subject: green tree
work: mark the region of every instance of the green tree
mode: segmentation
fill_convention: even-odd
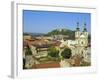
[[[27,46],[26,50],[25,55],[32,55],[32,52],[29,46],[27,44]]]
[[[62,58],[65,59],[69,59],[71,56],[72,55],[71,50],[70,48],[65,48],[61,53]]]
[[[58,49],[54,47],[50,47],[48,50],[48,56],[54,57],[58,58],[59,56],[59,50]]]

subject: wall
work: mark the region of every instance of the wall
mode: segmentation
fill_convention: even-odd
[[[10,72],[11,68],[10,70],[11,66],[10,66],[11,64],[11,60],[10,62],[11,58],[11,0],[0,0],[0,80],[13,80],[10,77]],[[84,74],[67,74],[54,76],[50,77],[52,76],[49,77],[47,76],[40,78],[33,79],[35,78],[27,79],[24,80],[28,80],[99,80],[100,70],[100,62],[99,64],[100,57],[99,59],[100,55],[99,51],[100,45],[100,35],[99,37],[100,31],[99,32],[100,28],[100,23],[97,24],[99,25],[94,27],[98,28],[97,29],[97,33],[96,31],[97,36],[96,37],[97,42],[93,44],[96,44],[95,48],[96,46],[98,54],[98,56],[97,54],[98,58],[98,66],[97,73],[93,73],[89,74],[88,73]],[[100,20],[100,9],[99,0],[73,0],[74,1],[74,3],[76,3],[82,5],[86,5],[90,6],[93,5],[97,6],[97,21],[99,22]],[[49,4],[47,3],[56,4],[62,5],[65,4],[69,4],[65,2],[67,1],[65,0],[34,0],[34,2],[39,3],[44,3]],[[72,1],[72,0],[68,0],[69,2]],[[20,80],[21,80],[21,79],[17,79]],[[78,1],[80,2],[77,2]],[[22,79],[23,80],[25,79]]]

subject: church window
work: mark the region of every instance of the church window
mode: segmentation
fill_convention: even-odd
[[[83,50],[81,53],[83,54]]]
[[[80,43],[83,44],[83,42]]]

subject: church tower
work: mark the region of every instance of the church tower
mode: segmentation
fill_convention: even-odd
[[[84,23],[83,30],[83,32],[84,36],[88,38],[88,33],[86,27],[86,23]]]
[[[88,34],[86,26],[86,23],[84,23],[82,31],[80,31],[79,24],[80,23],[77,23],[77,27],[75,32],[75,36],[76,46],[77,47],[76,50],[76,54],[81,55],[81,57],[84,53],[85,46],[86,48],[88,45]]]
[[[75,33],[75,38],[77,46],[79,45],[79,39],[81,34],[79,26],[79,22],[77,22],[77,27]]]
[[[79,38],[81,33],[80,34],[79,22],[77,22],[77,27],[75,33],[75,39]]]
[[[88,34],[86,26],[86,23],[84,23],[83,30],[83,35],[85,36],[84,40],[85,44],[84,46],[87,46],[88,44]]]
[[[84,47],[88,45],[88,33],[86,27],[86,23],[84,23],[83,30],[80,36],[79,41],[80,44],[79,45]]]

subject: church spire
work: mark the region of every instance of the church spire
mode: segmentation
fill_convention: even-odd
[[[83,32],[87,31],[86,27],[86,23],[84,23],[83,30]]]
[[[76,30],[79,31],[80,30],[79,26],[79,22],[77,22],[77,26]]]

